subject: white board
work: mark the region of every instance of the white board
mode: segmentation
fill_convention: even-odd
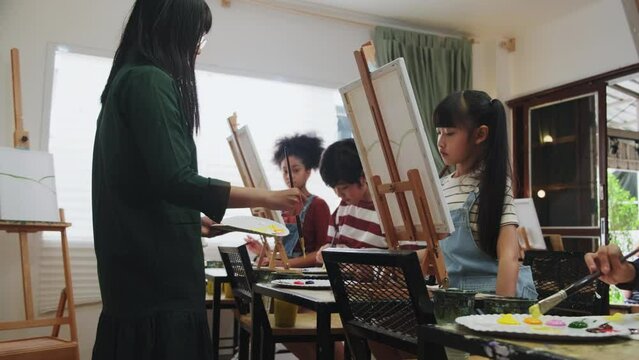
[[[437,233],[447,234],[455,230],[443,193],[438,174],[424,129],[413,91],[403,59],[399,58],[370,73],[373,85],[398,169],[401,181],[408,181],[407,172],[411,169],[417,169],[421,177],[432,217]],[[382,183],[390,183],[391,179],[385,160],[372,114],[360,79],[339,89],[353,128],[355,139],[362,164],[377,208],[381,205],[377,203],[376,189],[370,184],[373,175],[380,176]],[[386,195],[393,223],[397,228],[404,225],[395,195]],[[421,225],[416,206],[411,193],[407,193],[408,204],[414,225]]]
[[[45,221],[56,222],[60,221],[57,201],[53,159],[52,155],[46,152],[0,147],[0,219],[5,220],[36,221]]]
[[[246,168],[242,162],[239,150],[236,143],[235,137],[232,135],[226,138],[233,153],[236,163],[244,182],[244,186],[253,187],[269,190],[271,189],[254,143],[249,129],[246,124],[237,130],[237,139],[242,150],[241,155],[243,155],[246,162]],[[285,223],[279,211],[272,210],[272,219],[278,223]],[[247,175],[252,180],[253,184],[248,183]]]
[[[514,199],[515,210],[517,214],[519,222],[519,226],[525,228],[530,247],[536,250],[545,250],[547,249],[542,232],[535,206],[532,198],[521,198],[517,199]]]

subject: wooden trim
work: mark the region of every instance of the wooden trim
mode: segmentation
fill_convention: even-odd
[[[613,84],[608,86],[618,91],[636,99],[639,99],[639,93],[636,92],[630,89],[617,84]]]
[[[565,89],[549,94],[531,99],[524,104],[529,108],[536,108],[536,107],[554,103],[561,102],[574,98],[585,96],[589,94],[598,92],[598,90],[602,83],[589,83],[585,84],[582,84],[569,89]]]
[[[639,140],[639,133],[638,133],[634,131],[622,130],[611,128],[607,130],[607,137],[613,137],[623,139],[631,140],[635,140],[635,141]],[[606,155],[607,153],[607,147],[606,149]]]
[[[62,318],[53,318],[41,319],[27,320],[4,322],[0,322],[0,330],[8,330],[21,329],[43,327],[55,325],[70,324],[70,317],[64,317]]]
[[[608,151],[607,120],[607,110],[606,85],[601,83],[597,92],[598,108],[597,118],[598,132],[597,138],[598,146],[598,157],[599,187],[597,190],[599,193],[599,217],[600,243],[609,244],[608,233],[608,190],[607,185]]]
[[[530,134],[529,136],[530,129],[529,106],[523,106],[522,110],[523,112],[523,154],[523,174],[522,185],[524,197],[528,198],[532,196],[531,192],[530,171]]]
[[[510,100],[505,103],[510,107],[513,107],[539,98],[548,96],[552,94],[568,90],[588,84],[606,82],[617,78],[639,72],[639,63],[630,65],[603,73],[552,88],[531,94],[518,97]]]
[[[541,227],[543,235],[558,234],[567,237],[573,236],[580,237],[600,237],[600,230],[597,228],[569,228],[567,227],[563,228],[545,227]]]

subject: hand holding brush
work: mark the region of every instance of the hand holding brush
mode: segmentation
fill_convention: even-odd
[[[610,272],[611,268],[609,263],[599,263],[599,269],[587,276],[571,284],[564,289],[540,301],[536,304],[530,307],[528,312],[535,317],[538,317],[547,312],[571,295],[577,292],[585,286],[601,276],[606,283],[606,276],[610,276]],[[639,252],[639,247],[619,259],[620,252],[616,248],[618,253],[615,260],[609,261],[618,267],[620,267],[626,264],[626,260]],[[586,262],[591,270],[597,267],[592,256],[586,256]]]
[[[306,257],[305,244],[304,237],[302,231],[302,226],[301,221],[299,213],[296,217],[296,224],[298,232],[301,249],[302,249],[303,257]],[[289,180],[289,185],[292,189],[294,187],[291,167],[290,162],[288,155],[288,151],[286,147],[284,147],[284,156],[286,160]]]

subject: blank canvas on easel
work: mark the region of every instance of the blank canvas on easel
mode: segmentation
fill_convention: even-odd
[[[237,146],[235,138],[233,135],[226,138],[230,146],[239,171],[245,186],[251,186],[251,182],[253,187],[270,190],[270,186],[251,135],[249,128],[245,125],[240,128],[236,131],[237,137],[241,150],[241,155]],[[279,211],[271,210],[272,220],[281,223],[285,223]],[[246,162],[246,167],[241,158],[243,156]]]
[[[0,147],[0,219],[5,220],[34,221],[43,221],[56,222],[60,221],[56,192],[56,188],[52,155],[46,152]]]
[[[374,89],[400,176],[403,180],[407,180],[407,172],[412,169],[418,170],[422,180],[436,232],[443,234],[454,232],[454,226],[442,190],[437,170],[431,152],[403,59],[399,58],[370,73]],[[361,79],[339,89],[355,134],[355,139],[366,177],[369,181],[375,175],[379,175],[383,184],[392,182],[366,94]],[[387,197],[388,204],[394,225],[400,226],[404,224],[397,199],[393,197]],[[412,219],[416,226],[420,226],[418,212],[413,198],[409,196],[407,199]],[[375,204],[379,210],[376,189],[369,183]]]

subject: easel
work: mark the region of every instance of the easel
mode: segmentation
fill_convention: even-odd
[[[390,183],[383,184],[379,175],[374,175],[371,180],[372,184],[372,194],[377,200],[379,217],[385,232],[389,249],[399,249],[399,239],[415,241],[420,240],[425,240],[427,244],[426,252],[421,265],[423,274],[430,273],[430,267],[441,287],[448,287],[448,277],[443,258],[437,242],[449,234],[437,234],[432,218],[420,174],[416,168],[407,171],[408,181],[402,181],[395,160],[374,88],[367,63],[366,53],[370,53],[370,41],[354,53],[363,87],[372,115],[385,160],[391,179]],[[399,207],[404,226],[395,226],[385,194],[395,194]],[[411,192],[414,200],[421,225],[415,225],[412,218],[406,197],[406,192]]]
[[[235,112],[228,119],[229,126],[231,130],[234,142],[229,141],[229,145],[241,176],[245,187],[257,187],[251,173],[245,155],[245,153],[240,144],[238,133],[237,116]],[[258,255],[257,264],[258,269],[261,268],[262,259],[269,258],[269,268],[274,270],[277,258],[283,262],[285,269],[289,269],[289,264],[288,257],[280,237],[274,237],[275,241],[274,248],[272,252],[265,236],[261,235],[262,249]],[[271,210],[260,207],[251,209],[252,215],[276,221]]]
[[[64,211],[59,209],[60,222],[19,221],[0,220],[0,230],[18,234],[20,244],[25,320],[4,322],[0,322],[0,330],[7,330],[53,326],[51,336],[12,340],[0,342],[0,358],[17,359],[79,359],[77,331],[68,244],[66,230],[71,224],[65,222]],[[35,319],[34,315],[32,290],[28,243],[28,234],[45,231],[60,231],[65,281],[65,287],[62,291],[55,318]],[[14,107],[15,130],[14,135],[14,147],[29,150],[28,132],[23,127],[18,49],[11,49]],[[70,332],[70,341],[58,338],[60,326],[69,324]],[[65,302],[68,306],[66,318],[64,315]]]

